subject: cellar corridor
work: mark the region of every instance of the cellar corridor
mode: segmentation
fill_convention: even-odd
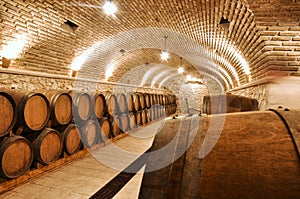
[[[0,199],[195,199],[283,199],[300,198],[300,0],[96,0],[0,0]]]

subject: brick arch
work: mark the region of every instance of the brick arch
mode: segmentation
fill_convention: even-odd
[[[12,62],[13,67],[23,69],[66,75],[73,60],[98,42],[103,41],[117,34],[135,29],[152,27],[155,33],[155,27],[167,29],[181,33],[198,44],[205,50],[219,55],[236,70],[241,84],[247,83],[244,73],[251,73],[253,79],[259,79],[274,71],[283,71],[289,74],[297,73],[299,65],[300,44],[299,33],[299,1],[291,0],[276,0],[272,1],[266,0],[253,1],[245,0],[211,0],[153,1],[127,0],[116,1],[119,8],[116,18],[105,16],[101,8],[103,1],[88,0],[84,1],[55,0],[33,1],[22,1],[2,0],[1,5],[2,24],[1,31],[1,49],[17,34],[28,34],[28,40],[24,49],[16,60]],[[73,34],[59,28],[67,19],[75,23],[80,27]],[[221,28],[219,24],[221,17],[230,20],[230,25],[228,31]],[[95,65],[90,65],[91,73],[98,72]],[[224,64],[223,68],[233,77],[229,68]],[[208,53],[208,59],[214,60]],[[263,12],[267,8],[270,12]],[[234,88],[239,84],[234,83]]]
[[[182,33],[163,28],[140,28],[120,33],[104,41],[99,42],[89,49],[87,59],[82,66],[82,70],[80,71],[81,77],[89,77],[92,75],[97,75],[97,78],[104,79],[107,75],[107,71],[111,71],[116,68],[127,68],[127,70],[134,65],[140,65],[152,61],[155,63],[161,62],[159,56],[161,50],[168,50],[174,58],[169,60],[174,65],[178,64],[179,57],[181,57],[192,65],[200,73],[204,70],[210,71],[214,74],[219,74],[220,78],[225,80],[227,89],[237,85],[231,85],[229,87],[227,81],[232,82],[236,80],[231,71],[228,71],[228,68],[219,71],[219,67],[224,67],[210,58],[208,53],[199,44]],[[164,36],[168,35],[166,49],[164,49]],[[114,73],[117,77],[122,75],[123,70],[116,70],[121,74]],[[110,79],[117,82],[117,78],[113,79]],[[126,53],[122,53],[121,49]]]

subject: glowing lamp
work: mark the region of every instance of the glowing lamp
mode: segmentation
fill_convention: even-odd
[[[184,72],[184,68],[183,67],[179,67],[178,69],[178,73],[181,74]]]
[[[116,5],[112,2],[110,1],[106,1],[103,7],[103,9],[105,13],[105,14],[110,15],[114,15],[117,10],[117,9]]]
[[[161,59],[163,60],[167,60],[169,57],[169,53],[165,51],[164,50],[161,54]]]

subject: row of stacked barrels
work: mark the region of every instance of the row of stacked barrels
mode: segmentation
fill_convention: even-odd
[[[208,114],[214,114],[227,113],[240,112],[253,111],[257,111],[259,110],[258,106],[259,104],[257,100],[257,99],[241,96],[229,94],[225,94],[227,95],[216,95],[204,96],[203,99],[203,113]]]
[[[80,91],[58,90],[45,90],[27,91],[11,89],[0,90],[0,176],[4,178],[15,178],[22,175],[37,163],[44,165],[49,165],[65,155],[72,155],[83,149],[83,145],[88,148],[98,143],[103,143],[108,139],[121,133],[158,119],[165,115],[169,115],[175,113],[176,109],[176,97],[173,95],[160,95],[144,93],[122,94],[102,93],[98,92],[92,94]]]

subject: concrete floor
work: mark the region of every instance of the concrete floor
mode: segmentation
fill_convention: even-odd
[[[74,161],[63,166],[46,173],[39,177],[33,179],[28,182],[17,187],[8,192],[0,195],[0,199],[44,199],[55,199],[59,198],[68,199],[85,199],[90,197],[113,178],[121,171],[125,168],[144,152],[151,147],[155,134],[162,125],[164,121],[160,121],[142,128],[117,141],[93,151],[88,155],[82,159]],[[130,182],[126,184],[114,198],[123,199],[129,199],[138,198],[140,188],[143,174],[144,166],[138,174],[133,177]]]

